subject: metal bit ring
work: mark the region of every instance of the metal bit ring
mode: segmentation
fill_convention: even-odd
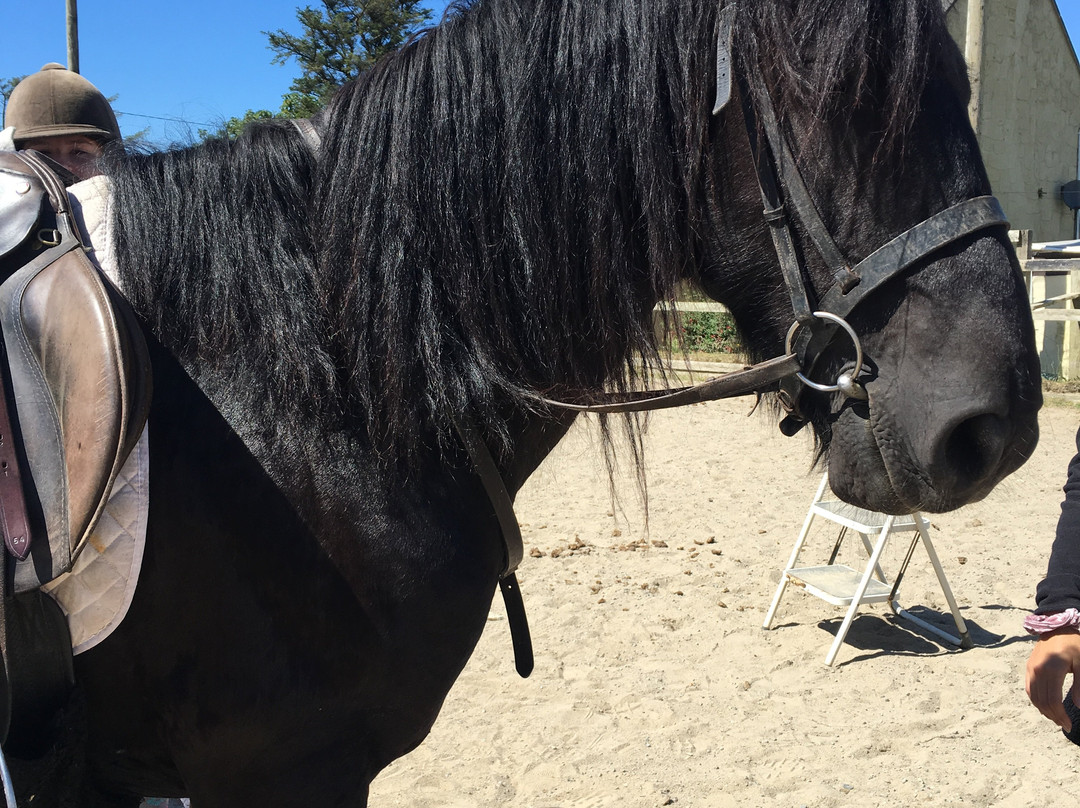
[[[861,345],[857,335],[853,329],[843,318],[826,311],[814,311],[813,316],[819,319],[830,321],[843,329],[851,339],[854,346],[856,354],[853,373],[842,373],[836,384],[826,385],[815,382],[809,379],[801,372],[794,374],[802,383],[814,390],[827,393],[836,392],[841,392],[849,397],[866,399],[865,392],[856,380],[863,363],[863,355]],[[793,339],[801,324],[795,321],[790,328],[787,334],[785,346],[785,352],[790,354],[792,350]]]

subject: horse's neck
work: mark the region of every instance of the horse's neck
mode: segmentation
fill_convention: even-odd
[[[511,456],[498,463],[508,492],[513,497],[552,450],[566,434],[574,420],[574,413],[562,413],[556,418],[542,418],[535,415],[519,415],[510,422],[512,451]]]

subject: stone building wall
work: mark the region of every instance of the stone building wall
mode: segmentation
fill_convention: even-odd
[[[973,120],[994,191],[1001,201],[1014,229],[1032,229],[1036,241],[1073,239],[1076,227],[1074,213],[1061,201],[1060,186],[1078,177],[1078,137],[1080,133],[1080,66],[1053,0],[982,0],[982,29],[971,24],[969,7],[980,0],[956,0],[948,11],[949,30],[965,52],[972,72],[974,96]]]

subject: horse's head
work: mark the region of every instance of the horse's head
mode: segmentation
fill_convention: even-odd
[[[733,19],[733,98],[714,123],[709,210],[716,227],[701,280],[707,291],[731,306],[754,355],[780,354],[802,304],[813,311],[831,307],[851,326],[863,348],[863,368],[854,368],[855,348],[848,334],[805,312],[787,344],[802,355],[805,376],[828,386],[846,372],[845,392],[800,391],[788,428],[805,417],[826,447],[832,488],[843,499],[884,512],[945,511],[979,499],[1028,458],[1037,440],[1036,414],[1041,402],[1040,376],[1029,307],[1017,260],[992,202],[962,204],[958,215],[940,212],[991,192],[966,111],[969,90],[962,56],[946,34],[937,0],[882,3],[852,0],[825,14],[815,0],[792,3],[743,3]],[[785,283],[769,231],[783,230],[760,217],[762,196],[770,208],[769,161],[776,164],[778,192],[789,218],[799,281]],[[906,243],[873,267],[858,264],[900,235]],[[800,177],[816,213],[801,209]]]

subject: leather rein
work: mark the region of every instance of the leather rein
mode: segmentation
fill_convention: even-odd
[[[761,76],[750,69],[734,70],[733,39],[737,3],[730,2],[718,14],[716,66],[716,102],[711,114],[718,116],[731,101],[733,84],[739,83],[742,110],[767,222],[794,314],[794,321],[786,337],[785,354],[698,384],[674,389],[597,393],[582,402],[563,401],[536,394],[535,401],[548,407],[576,412],[621,413],[648,411],[776,390],[788,415],[781,423],[781,430],[789,436],[807,423],[798,403],[806,388],[863,400],[868,396],[858,379],[863,369],[862,345],[846,318],[863,299],[914,264],[955,241],[982,230],[1009,224],[999,203],[993,196],[980,196],[956,203],[906,230],[854,265],[843,255],[818,212],[781,129],[772,98]],[[513,600],[505,598],[516,655],[525,646],[531,671],[532,657],[524,611],[514,571],[522,555],[521,535],[508,492],[476,427],[460,419],[454,421],[498,516],[503,531],[507,565],[501,580],[508,582]],[[834,277],[834,283],[813,306],[807,280],[809,275],[799,258],[790,215],[794,214]],[[841,372],[833,384],[816,383],[806,376],[818,357],[841,331],[852,340],[856,361]],[[519,654],[517,668],[522,677],[529,675]],[[765,144],[759,142],[759,127],[765,136]]]

